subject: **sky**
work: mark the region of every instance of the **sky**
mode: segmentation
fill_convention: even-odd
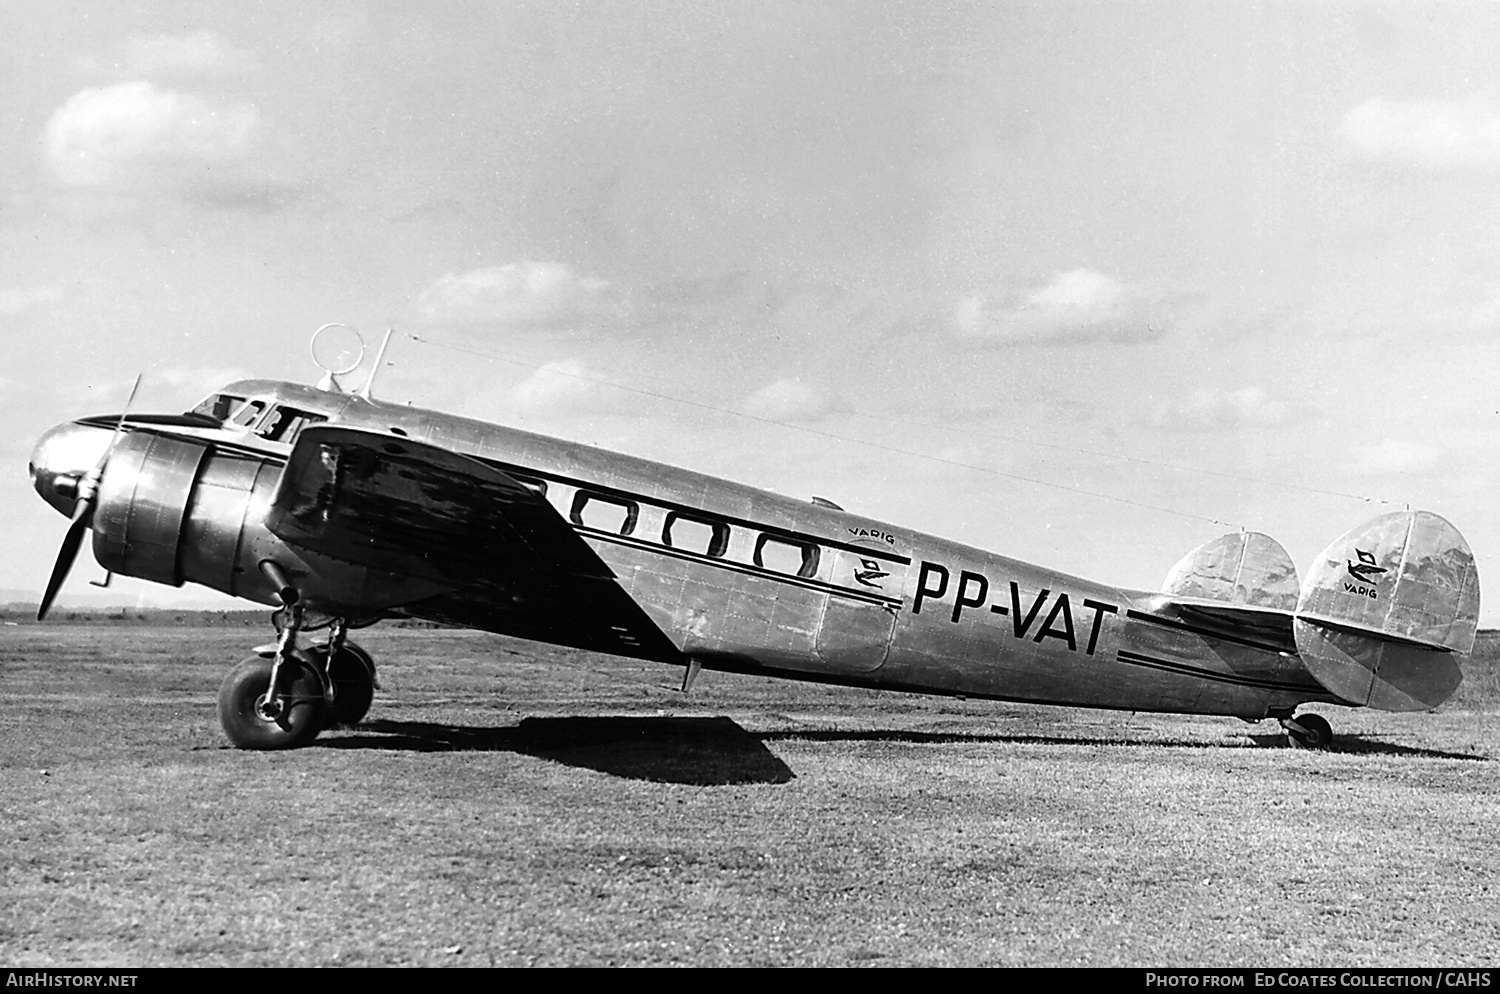
[[[248,3],[9,1],[0,8],[0,476],[0,590],[40,590],[67,525],[31,491],[25,465],[35,439],[53,423],[121,409],[136,373],[144,377],[132,410],[179,412],[238,376],[317,381],[308,339],[325,322],[351,325],[372,345],[396,329],[374,394],[628,452],[796,496],[822,495],[858,513],[1128,588],[1154,589],[1189,549],[1240,528],[1271,534],[1304,572],[1322,548],[1372,516],[1408,506],[1443,514],[1469,538],[1483,580],[1500,577],[1500,397],[1500,65],[1487,41],[1500,35],[1500,5],[1475,3],[1026,2]],[[123,599],[207,603],[203,593],[116,580]],[[103,573],[84,555],[64,591],[82,591]],[[1500,593],[1482,608],[1482,623],[1500,625]]]

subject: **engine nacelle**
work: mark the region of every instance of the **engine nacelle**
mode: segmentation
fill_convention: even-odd
[[[137,430],[123,435],[109,457],[99,488],[93,523],[95,556],[101,566],[112,572],[174,586],[193,582],[236,596],[272,605],[280,601],[259,567],[262,561],[273,560],[302,587],[307,607],[348,616],[369,617],[389,607],[423,599],[446,590],[440,585],[294,550],[265,527],[266,514],[285,464],[272,456],[223,452],[209,443]]]
[[[94,554],[101,566],[113,572],[179,587],[184,581],[180,553],[188,506],[209,449],[204,445],[145,432],[132,432],[121,437],[110,456],[99,487],[97,508],[93,516]]]

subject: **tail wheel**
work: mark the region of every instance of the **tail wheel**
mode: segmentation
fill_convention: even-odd
[[[284,660],[279,677],[281,694],[273,696],[269,691],[273,659],[253,656],[239,663],[228,675],[221,686],[218,699],[221,724],[231,744],[241,749],[270,750],[295,748],[309,743],[323,727],[326,708],[320,676],[304,663],[294,658]]]
[[[373,659],[363,649],[353,643],[346,642],[328,663],[327,670],[335,691],[334,700],[327,714],[328,726],[343,727],[355,725],[365,717],[372,703],[375,686]],[[321,646],[311,650],[321,662],[327,651],[326,647]]]
[[[1288,741],[1294,747],[1306,749],[1328,749],[1332,742],[1333,735],[1330,723],[1317,714],[1308,713],[1295,717],[1284,722]]]

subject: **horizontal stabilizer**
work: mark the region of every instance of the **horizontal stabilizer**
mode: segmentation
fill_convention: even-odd
[[[1303,583],[1293,625],[1298,651],[1307,670],[1330,691],[1349,703],[1395,711],[1421,710],[1433,707],[1450,697],[1462,681],[1461,658],[1472,650],[1479,612],[1479,586],[1474,556],[1461,534],[1444,518],[1426,511],[1404,511],[1382,515],[1344,535],[1322,551]]]

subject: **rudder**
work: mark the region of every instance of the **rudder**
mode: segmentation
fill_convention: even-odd
[[[1472,650],[1478,621],[1479,589],[1475,559],[1461,533],[1442,517],[1427,511],[1403,511],[1382,515],[1347,533],[1323,550],[1304,580],[1296,609],[1294,632],[1299,653],[1308,671],[1330,691],[1348,703],[1395,711],[1421,710],[1436,706],[1452,695],[1462,681],[1461,658]]]

